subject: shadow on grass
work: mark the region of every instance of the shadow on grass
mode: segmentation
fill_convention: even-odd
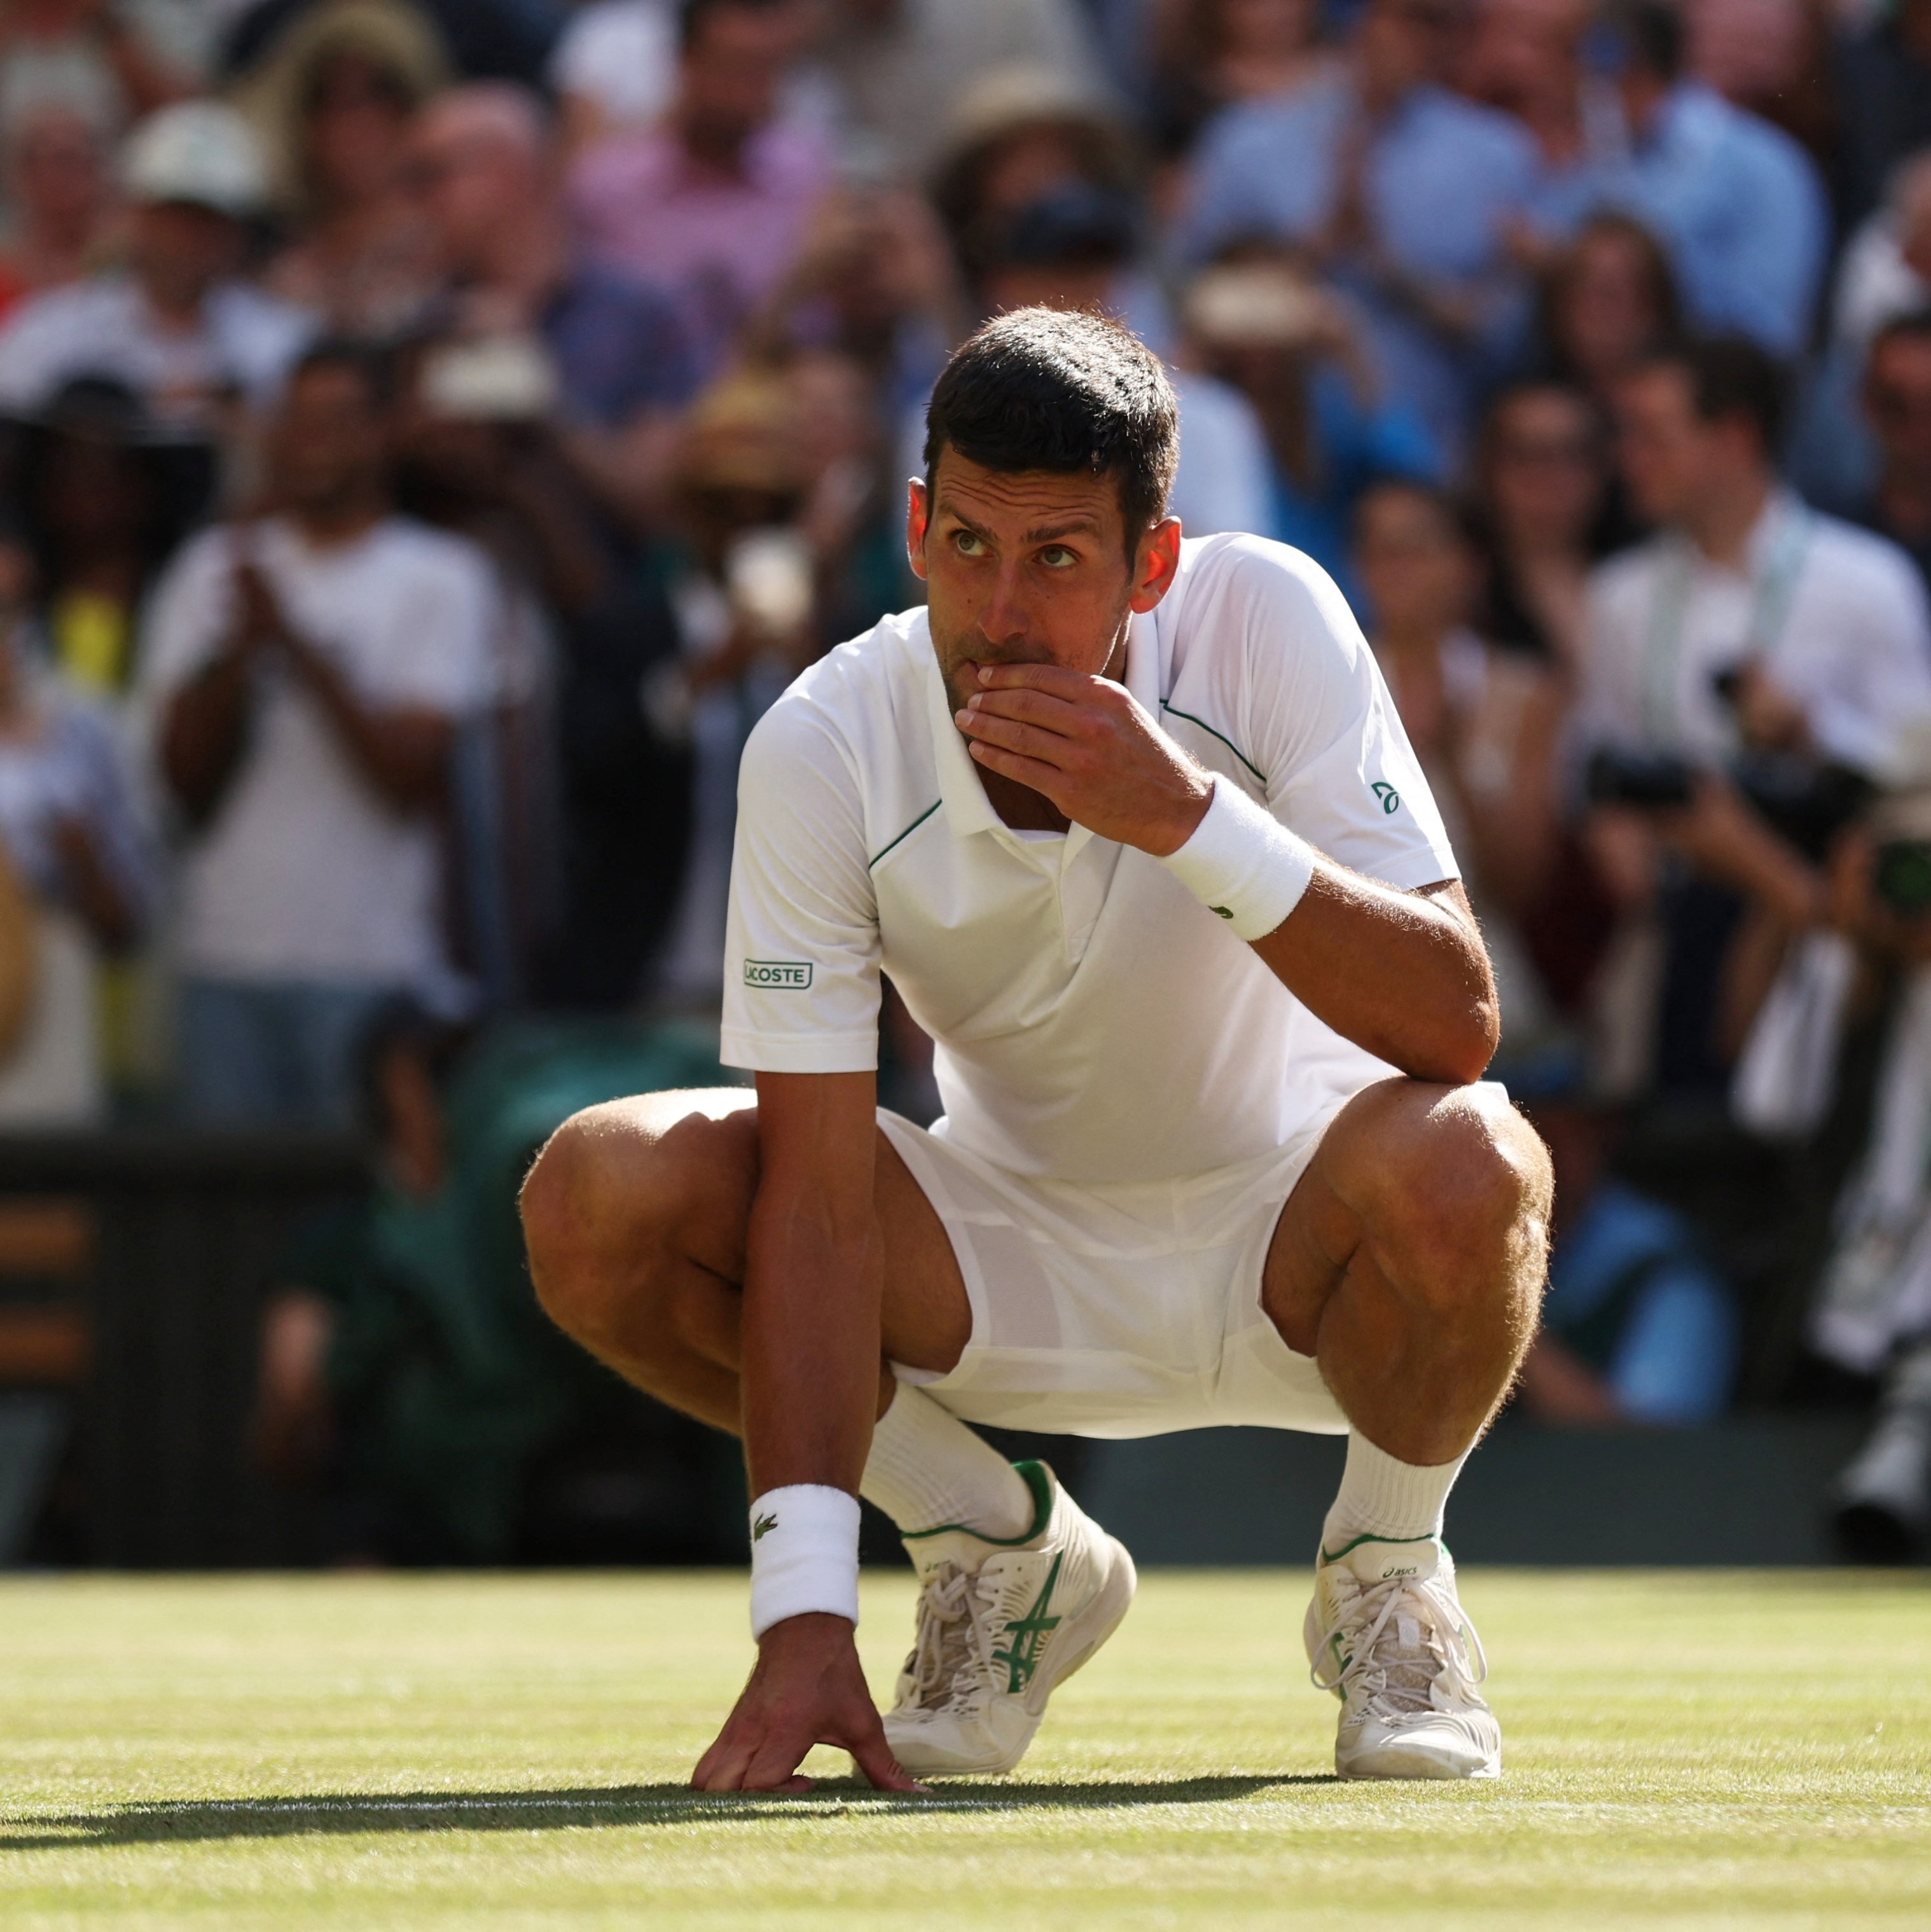
[[[899,1814],[916,1815],[1201,1804],[1243,1798],[1267,1790],[1335,1783],[1332,1774],[1045,1784],[947,1782],[921,1798],[880,1793],[857,1781],[826,1780],[808,1794],[703,1794],[682,1785],[658,1784],[550,1790],[355,1794],[150,1804],[40,1817],[0,1826],[0,1852],[317,1834],[599,1828],[755,1821],[761,1819]]]

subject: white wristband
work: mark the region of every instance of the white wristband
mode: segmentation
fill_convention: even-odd
[[[1185,844],[1160,861],[1201,903],[1230,922],[1235,934],[1246,941],[1258,939],[1276,930],[1298,904],[1312,878],[1316,857],[1315,850],[1224,778],[1216,775],[1208,811]]]
[[[751,1562],[751,1611],[753,1636],[760,1639],[771,1626],[793,1616],[815,1612],[836,1615],[857,1624],[858,1541],[861,1511],[856,1498],[838,1488],[802,1484],[769,1490],[752,1503],[750,1514]]]

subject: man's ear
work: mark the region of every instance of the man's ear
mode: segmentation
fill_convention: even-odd
[[[1133,587],[1129,599],[1130,608],[1138,614],[1154,609],[1170,589],[1178,567],[1183,529],[1178,518],[1168,514],[1145,532],[1137,549],[1134,562]]]
[[[929,520],[930,507],[926,485],[922,479],[915,477],[908,480],[908,492],[906,538],[907,561],[912,572],[922,581],[927,576],[924,551]]]

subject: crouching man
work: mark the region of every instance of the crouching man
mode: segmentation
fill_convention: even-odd
[[[931,404],[925,477],[910,486],[907,544],[930,601],[830,653],[757,727],[744,758],[727,950],[724,1058],[757,1072],[756,1090],[658,1095],[589,1109],[558,1132],[529,1177],[523,1206],[537,1290],[559,1324],[643,1389],[745,1440],[751,1484],[753,1676],[694,1778],[706,1790],[788,1790],[814,1742],[845,1748],[875,1785],[1011,1770],[1030,1746],[1051,1694],[1119,1625],[1135,1588],[1132,1561],[1039,1464],[1008,1465],[970,1424],[1120,1438],[1234,1424],[1348,1434],[1346,1471],[1321,1544],[1304,1636],[1315,1681],[1341,1700],[1336,1766],[1344,1777],[1492,1776],[1501,1748],[1441,1528],[1453,1478],[1509,1387],[1533,1329],[1543,1274],[1551,1182],[1541,1143],[1482,1074],[1495,1042],[1493,985],[1438,816],[1359,628],[1330,580],[1297,552],[1245,536],[1186,541],[1164,507],[1177,452],[1175,400],[1157,359],[1119,327],[1088,316],[1021,309],[988,323],[953,356]],[[854,1644],[859,1494],[899,1526],[922,1582],[914,1646],[883,1720],[870,1701]],[[928,1132],[875,1106],[881,970],[934,1040],[945,1117]]]

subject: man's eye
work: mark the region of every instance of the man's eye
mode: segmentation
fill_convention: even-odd
[[[1057,569],[1068,567],[1078,561],[1077,554],[1068,548],[1062,545],[1051,545],[1040,552],[1040,560],[1049,568]]]
[[[953,542],[961,554],[970,556],[980,555],[983,550],[982,540],[972,531],[961,530],[955,533]]]

